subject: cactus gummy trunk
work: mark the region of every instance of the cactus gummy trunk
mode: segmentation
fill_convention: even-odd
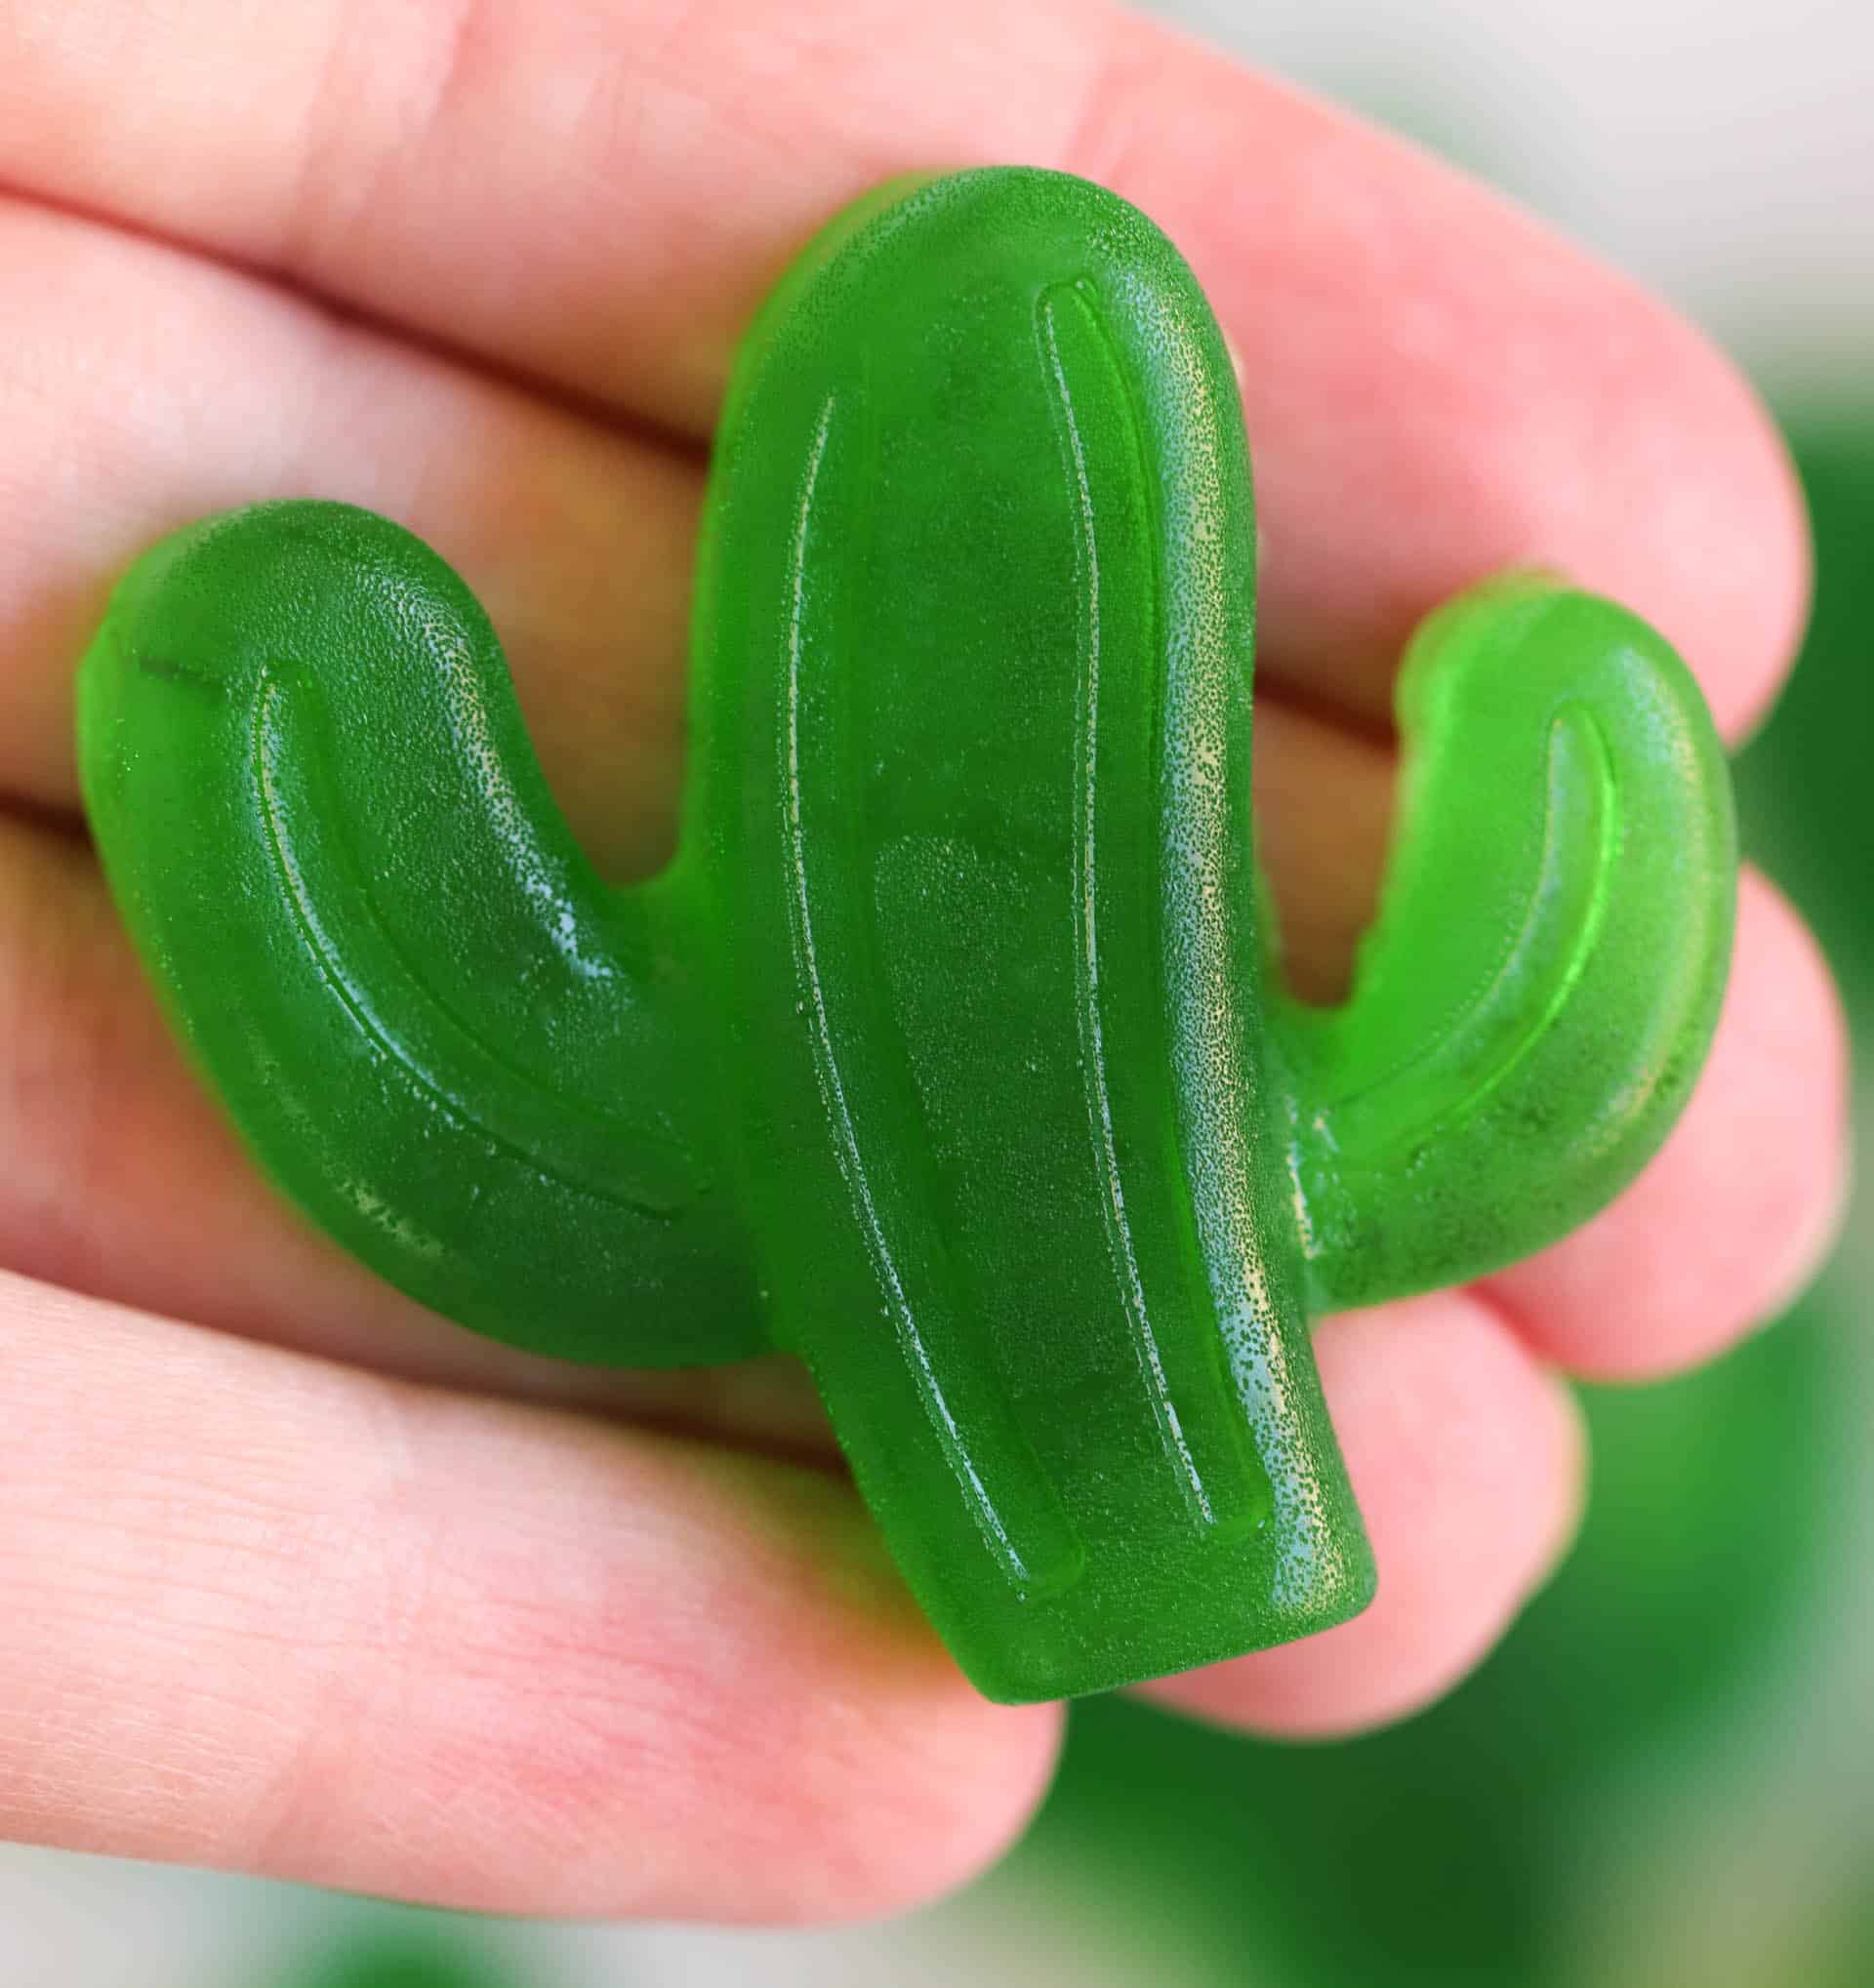
[[[1248,776],[1255,537],[1242,418],[1222,344],[1188,269],[1143,219],[1075,181],[979,176],[916,189],[855,235],[840,229],[750,344],[720,442],[700,588],[698,743],[699,778],[689,846],[709,851],[723,980],[743,1001],[744,1193],[772,1287],[776,1332],[810,1361],[861,1482],[927,1608],[975,1678],[1000,1696],[1057,1695],[1192,1664],[1338,1621],[1365,1602],[1372,1572],[1307,1348],[1303,1271],[1281,1120],[1264,1083]]]

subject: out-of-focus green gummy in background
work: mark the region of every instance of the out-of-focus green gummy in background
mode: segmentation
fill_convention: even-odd
[[[152,551],[122,585],[82,675],[86,801],[117,898],[172,1015],[260,1159],[309,1214],[388,1279],[464,1324],[567,1359],[671,1366],[788,1348],[809,1363],[859,1482],[920,1602],[979,1686],[1008,1700],[1083,1693],[1307,1634],[1363,1606],[1372,1569],[1307,1347],[1310,1315],[1475,1277],[1555,1239],[1621,1189],[1665,1136],[1703,1062],[1725,979],[1736,873],[1728,774],[1697,689],[1662,640],[1619,607],[1525,575],[1479,587],[1424,625],[1399,681],[1405,770],[1390,879],[1346,1006],[1316,1013],[1287,997],[1251,845],[1248,763],[1256,539],[1237,386],[1209,310],[1177,251],[1137,212],[1083,181],[1010,169],[886,186],[835,223],[796,262],[746,339],[716,447],[698,578],[690,778],[678,859],[649,885],[609,889],[569,838],[527,742],[494,632],[457,577],[394,524],[336,506],[277,505],[212,521]]]

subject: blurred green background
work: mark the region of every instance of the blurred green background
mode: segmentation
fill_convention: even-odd
[[[1869,1988],[1874,1982],[1874,1227],[1862,1193],[1832,1270],[1787,1319],[1711,1369],[1660,1387],[1584,1390],[1595,1451],[1595,1495],[1579,1548],[1498,1651],[1458,1694],[1404,1726],[1349,1744],[1292,1749],[1232,1739],[1117,1701],[1077,1709],[1060,1781],[1036,1828],[1005,1865],[957,1899],[897,1927],[796,1936],[480,1924],[268,1886],[22,1851],[0,1852],[0,1988],[578,1988],[645,1983],[1149,1982],[1206,1988]],[[1445,147],[1673,294],[1737,350],[1783,416],[1813,510],[1819,581],[1813,627],[1792,689],[1737,768],[1746,842],[1814,923],[1839,974],[1867,1068],[1874,1060],[1874,158],[1861,70],[1874,69],[1868,9],[1781,7],[1768,23],[1740,5],[1446,5],[1318,0],[1305,7],[1189,0],[1165,11]],[[1700,36],[1697,59],[1672,63],[1673,32]]]

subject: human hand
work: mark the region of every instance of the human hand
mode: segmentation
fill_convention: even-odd
[[[1076,4],[939,19],[855,0],[794,8],[415,0],[399,8],[0,2],[0,1832],[93,1849],[207,1862],[481,1909],[816,1920],[915,1904],[991,1856],[1031,1808],[1057,1744],[1056,1713],[988,1707],[964,1685],[884,1563],[801,1374],[779,1359],[722,1373],[621,1377],[556,1367],[468,1337],[378,1284],[303,1227],[254,1174],[164,1034],[76,830],[71,676],[114,574],[152,541],[200,514],[277,495],[346,498],[396,516],[458,567],[501,629],[541,753],[573,824],[613,874],[641,874],[670,847],[679,768],[688,575],[709,425],[738,329],[794,246],[853,194],[897,171],[1013,159],[1083,172],[1137,202],[1185,249],[1240,353],[1265,538],[1257,751],[1263,843],[1303,991],[1332,993],[1369,907],[1387,824],[1389,674],[1416,615],[1487,570],[1538,562],[1627,602],[1676,641],[1733,735],[1772,695],[1804,612],[1804,525],[1780,452],[1746,391],[1687,328],[1444,169],[1150,25]],[[1261,1731],[1332,1732],[1397,1715],[1446,1687],[1487,1647],[1567,1542],[1581,1491],[1579,1429],[1555,1371],[1654,1373],[1710,1355],[1777,1304],[1814,1262],[1840,1195],[1842,1035],[1813,948],[1765,884],[1746,877],[1731,996],[1702,1089],[1665,1152],[1618,1205],[1554,1251],[1472,1289],[1325,1321],[1316,1345],[1383,1580],[1368,1615],[1323,1638],[1151,1686],[1161,1700]]]

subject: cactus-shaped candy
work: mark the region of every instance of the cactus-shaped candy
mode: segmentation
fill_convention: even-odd
[[[1559,1237],[1635,1175],[1688,1097],[1714,1027],[1729,952],[1735,867],[1727,770],[1697,689],[1661,639],[1618,607],[1530,577],[1487,584],[1425,624],[1399,682],[1406,769],[1389,886],[1344,1008],[1310,1012],[1281,992],[1251,845],[1249,752],[1255,534],[1239,395],[1217,327],[1186,264],[1138,212],[1082,181],[998,169],[881,188],[809,246],[749,332],[720,426],[697,582],[691,763],[679,855],[653,882],[611,890],[574,845],[537,768],[493,630],[455,574],[396,525],[336,505],[271,505],[202,525],[156,548],[123,582],[82,673],[86,799],[117,899],[173,1018],[260,1160],[302,1208],[387,1279],[465,1325],[575,1360],[679,1366],[787,1348],[808,1362],[862,1490],[928,1614],[982,1690],[1009,1701],[1085,1692],[1299,1637],[1357,1612],[1374,1573],[1309,1353],[1309,1315],[1470,1278]]]

